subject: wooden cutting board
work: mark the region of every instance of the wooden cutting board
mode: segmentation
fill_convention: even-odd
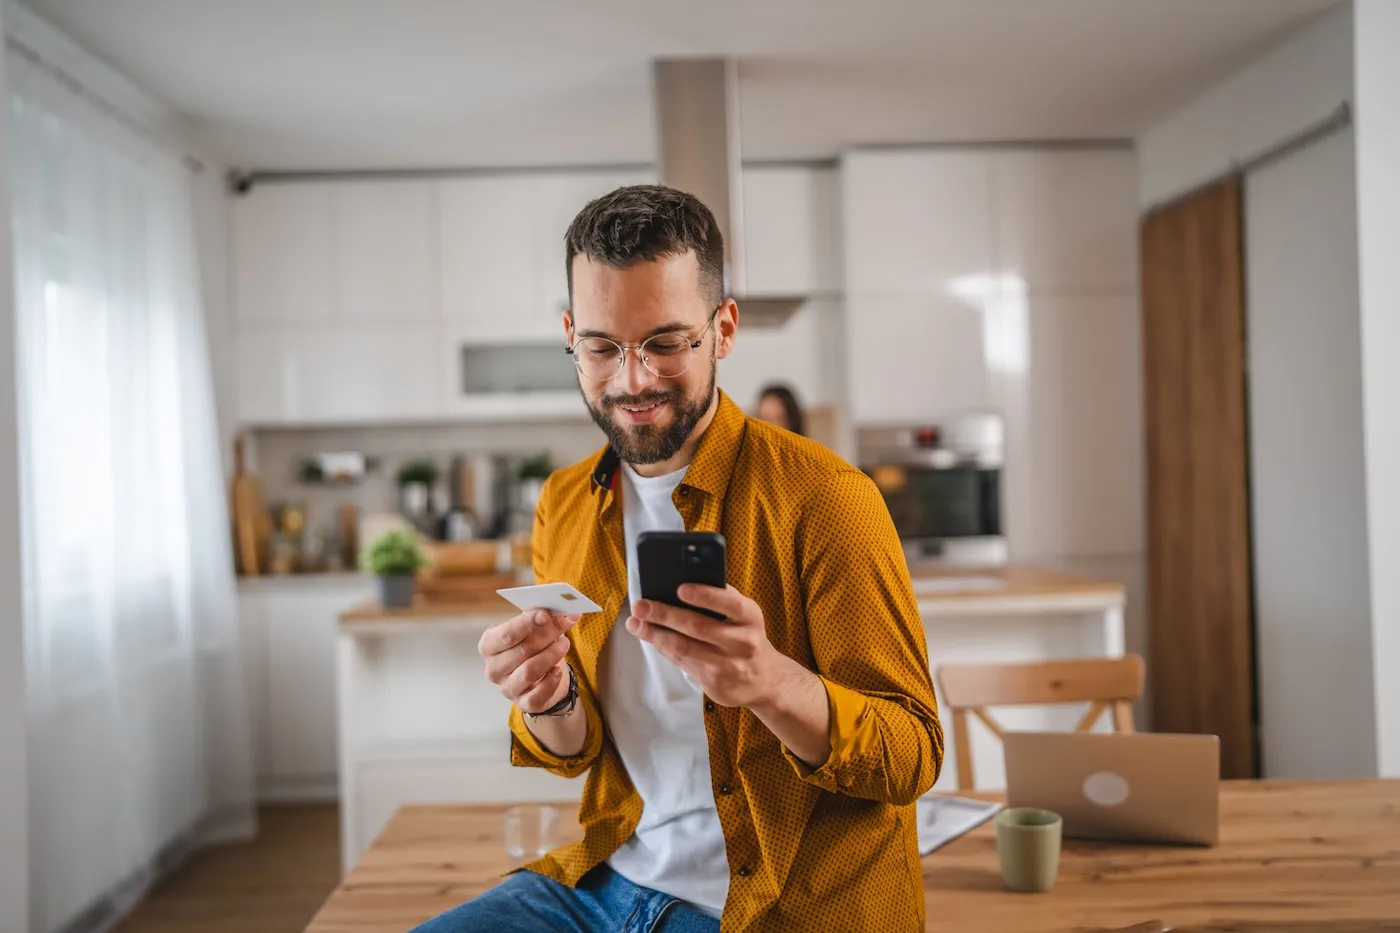
[[[235,439],[235,469],[231,492],[231,517],[233,528],[236,566],[239,574],[246,576],[260,576],[262,568],[262,559],[270,531],[260,480],[247,470],[243,437]]]
[[[416,593],[423,602],[435,604],[448,603],[480,598],[494,594],[496,590],[519,585],[515,574],[502,574],[463,575],[439,577],[419,577],[416,586]]]

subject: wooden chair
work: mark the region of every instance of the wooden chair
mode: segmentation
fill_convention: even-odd
[[[968,712],[974,714],[1000,739],[1004,731],[986,707],[1091,702],[1092,706],[1076,726],[1076,731],[1088,731],[1105,711],[1111,708],[1115,729],[1119,732],[1134,732],[1131,703],[1142,695],[1145,672],[1144,660],[1134,653],[1120,658],[1071,660],[1024,664],[994,665],[950,665],[938,667],[935,676],[947,706],[952,710],[954,738],[956,745],[959,788],[974,789],[972,752],[968,732]]]

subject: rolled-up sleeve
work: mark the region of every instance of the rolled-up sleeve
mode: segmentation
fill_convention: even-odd
[[[511,762],[514,766],[543,768],[564,778],[575,778],[588,770],[600,754],[603,742],[603,728],[596,701],[591,695],[585,697],[584,686],[580,683],[579,704],[587,719],[587,736],[584,747],[578,755],[566,758],[558,756],[549,751],[527,727],[524,715],[518,708],[512,705],[509,722],[512,735],[511,750]]]
[[[566,778],[574,778],[586,772],[601,753],[604,729],[596,697],[582,678],[578,678],[578,703],[586,718],[587,732],[584,747],[578,755],[566,758],[556,755],[544,746],[528,727],[523,712],[512,704],[509,715],[509,726],[511,733],[510,761],[514,766],[542,768]],[[537,502],[532,535],[532,561],[536,582],[548,582],[547,562],[552,528],[548,521],[548,504],[550,500],[550,484],[547,480]],[[571,643],[567,660],[576,672],[582,668],[570,635]]]
[[[830,716],[828,760],[814,770],[784,748],[786,756],[801,778],[828,791],[895,804],[909,804],[932,787],[941,769],[945,744],[927,658],[926,640],[901,544],[883,499],[869,477],[853,469],[837,472],[814,494],[799,532],[798,554],[814,667],[826,687]]]

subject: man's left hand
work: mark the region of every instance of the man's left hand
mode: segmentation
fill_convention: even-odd
[[[679,598],[690,605],[725,615],[721,621],[692,610],[649,600],[638,601],[626,623],[628,631],[655,646],[660,653],[691,676],[711,699],[724,706],[757,708],[772,699],[796,663],[774,648],[767,638],[764,616],[758,604],[731,586],[722,589],[698,584],[683,584],[678,591]]]

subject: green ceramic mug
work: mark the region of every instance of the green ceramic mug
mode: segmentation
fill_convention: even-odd
[[[997,815],[995,824],[998,851],[1003,879],[1009,889],[1022,892],[1044,892],[1052,888],[1058,872],[1062,833],[1062,821],[1059,815],[1047,810],[1031,808],[1005,809]]]

